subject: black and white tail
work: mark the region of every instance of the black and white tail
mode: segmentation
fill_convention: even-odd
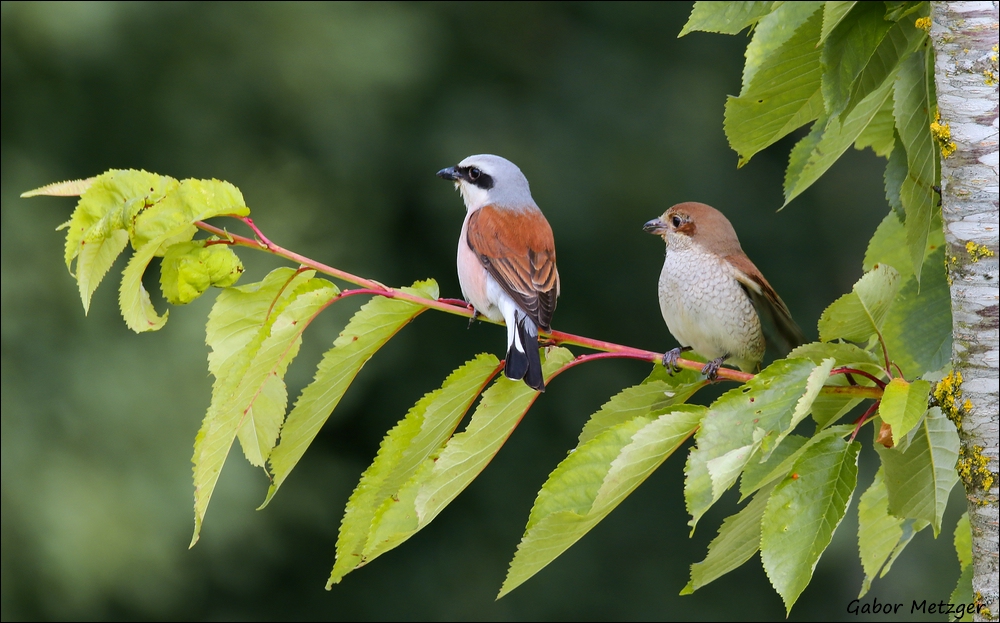
[[[515,315],[516,319],[512,331],[509,331],[509,341],[504,372],[505,376],[512,380],[523,380],[528,386],[537,391],[545,391],[545,386],[539,352],[537,329],[532,321],[522,312],[518,309]]]

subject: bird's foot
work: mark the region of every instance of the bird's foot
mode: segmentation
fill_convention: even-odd
[[[671,375],[680,371],[681,369],[677,364],[677,362],[683,352],[692,350],[692,347],[677,347],[665,353],[662,360],[663,365]]]
[[[472,324],[476,321],[478,317],[482,315],[481,313],[477,311],[473,305],[469,302],[468,307],[472,312],[472,314],[469,321],[468,328],[471,328]]]
[[[722,364],[725,360],[727,356],[722,356],[711,361],[705,364],[702,370],[702,372],[706,377],[709,382],[714,383],[718,381],[718,372]]]

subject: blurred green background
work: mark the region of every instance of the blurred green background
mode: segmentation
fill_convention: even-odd
[[[459,196],[433,173],[474,153],[498,153],[520,165],[555,232],[562,286],[555,328],[654,350],[672,347],[654,295],[664,246],[640,227],[675,202],[697,200],[719,207],[732,219],[748,254],[768,277],[811,339],[821,310],[860,277],[864,245],[887,210],[882,190],[883,161],[852,149],[822,180],[780,214],[782,176],[792,136],[739,169],[722,131],[724,96],[738,92],[746,38],[696,33],[678,41],[689,4],[232,4],[6,3],[2,4],[2,619],[781,619],[785,611],[756,560],[690,597],[677,596],[722,519],[736,508],[731,492],[689,538],[682,496],[683,451],[674,456],[602,524],[532,580],[498,603],[494,600],[540,484],[570,448],[587,417],[615,392],[644,378],[649,366],[627,361],[594,362],[560,377],[541,398],[491,465],[427,530],[325,592],[343,505],[384,434],[411,404],[477,351],[503,352],[502,328],[426,312],[372,359],[279,495],[265,511],[255,512],[268,482],[234,450],[212,502],[200,543],[191,551],[191,445],[210,396],[203,328],[214,293],[185,308],[174,308],[162,332],[137,336],[126,329],[116,307],[117,263],[85,318],[74,283],[62,264],[62,234],[53,231],[74,208],[72,199],[18,199],[19,193],[48,182],[92,176],[110,168],[141,168],[176,177],[221,178],[240,186],[257,222],[274,241],[316,259],[395,286],[434,276],[446,296],[461,296],[453,260],[464,209]],[[950,537],[962,498],[955,496],[940,539],[921,533],[887,578],[876,581],[867,601],[947,600],[958,574]],[[845,618],[863,577],[856,555],[856,499],[793,614],[797,620]],[[337,305],[315,323],[287,379],[294,397],[359,301]],[[250,282],[277,265],[273,258],[243,252]],[[867,448],[861,458],[861,488],[873,477],[874,454]]]

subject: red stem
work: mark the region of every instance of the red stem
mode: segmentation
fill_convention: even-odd
[[[884,390],[886,383],[873,375],[865,371],[853,368],[843,367],[831,370],[830,375],[832,376],[838,374],[857,374],[866,378],[867,378],[876,384],[879,388]]]
[[[867,422],[869,417],[877,410],[880,404],[881,400],[876,400],[862,415],[856,422],[855,428],[850,438],[850,442],[853,442],[856,436],[859,432],[862,426]]]

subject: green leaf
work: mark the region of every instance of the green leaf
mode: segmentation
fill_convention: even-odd
[[[175,241],[181,238],[193,236],[194,228],[186,223],[181,223],[171,230],[166,231],[137,250],[130,259],[123,273],[119,291],[119,303],[121,312],[127,326],[136,333],[160,329],[165,324],[169,311],[162,316],[158,315],[142,282],[142,278],[146,268],[161,245],[168,241]]]
[[[915,535],[930,525],[930,523],[923,520],[907,519],[902,522],[902,536],[892,553],[888,561],[882,569],[879,577],[885,577],[889,572],[893,564],[905,548],[911,541]]]
[[[656,365],[649,376],[641,384],[627,388],[614,396],[590,417],[580,433],[578,443],[582,444],[596,436],[608,428],[655,411],[661,412],[668,407],[686,402],[697,390],[707,385],[708,381],[701,376],[700,372],[685,369],[672,375],[667,374],[662,366]]]
[[[129,213],[157,203],[176,187],[178,182],[171,178],[142,171],[130,170],[110,170],[92,180],[90,185],[85,189],[66,227],[65,260],[67,268],[71,268],[73,260],[79,255],[83,241],[97,224],[101,224],[101,236],[91,236],[92,240],[108,235],[116,229],[124,229],[126,225],[123,212],[128,208]],[[118,217],[112,220],[104,218],[117,212]]]
[[[884,468],[880,467],[873,482],[859,500],[858,513],[859,526],[858,531],[859,554],[865,575],[858,598],[859,600],[869,591],[871,583],[878,574],[903,537],[902,526],[905,520],[891,515],[888,510],[888,498],[884,480]]]
[[[853,84],[847,105],[841,115],[849,114],[864,97],[882,86],[886,80],[891,80],[904,57],[918,49],[927,38],[927,33],[915,27],[913,20],[905,20],[894,24],[886,33],[864,68]],[[893,148],[888,147],[886,153]]]
[[[906,159],[906,152],[897,134],[895,134],[895,145],[889,157],[884,174],[884,183],[887,202],[901,223],[905,217],[905,212],[900,195],[902,185],[908,174],[908,165]],[[907,261],[905,268],[908,272],[912,272],[912,261]],[[904,267],[901,262],[899,266]]]
[[[746,61],[743,73],[741,95],[745,94],[756,79],[757,72],[770,61],[770,57],[781,50],[785,45],[811,17],[815,15],[823,4],[822,2],[784,2],[777,6],[769,13],[760,19],[755,28],[753,38],[745,51]],[[818,29],[813,44],[814,49],[820,33]]]
[[[161,238],[163,233],[177,228],[183,224],[189,225],[193,236],[194,231],[193,222],[221,215],[244,216],[248,215],[249,211],[239,190],[230,183],[216,180],[186,179],[170,190],[162,200],[152,204],[147,201],[143,208],[129,221],[132,246],[138,250],[155,238]],[[168,239],[156,251],[156,255],[162,255],[171,244],[188,240],[192,236],[186,236],[176,240]]]
[[[875,355],[852,344],[837,342],[816,342],[798,347],[789,353],[788,358],[807,358],[818,364],[828,357],[834,357],[837,367],[847,367],[864,370],[876,376],[882,376],[882,372]],[[820,393],[813,402],[811,412],[819,430],[834,422],[854,408],[862,399],[844,395]],[[850,384],[845,375],[839,375],[828,378],[826,386],[846,386]],[[863,386],[872,386],[875,384],[863,377],[855,376],[854,381]]]
[[[174,305],[187,304],[199,297],[209,286],[226,287],[234,285],[243,271],[243,264],[229,246],[220,244],[206,246],[204,240],[190,242],[174,244],[167,249],[161,264],[160,284],[165,300]]]
[[[820,52],[816,45],[820,32],[822,15],[817,6],[812,8],[811,16],[779,47],[772,51],[756,70],[750,83],[745,83],[741,96],[727,98],[724,123],[725,131],[731,146],[740,156],[739,166],[746,164],[753,155],[800,127],[816,119],[824,110],[820,91],[821,73],[818,63]],[[765,19],[778,15],[788,6],[809,3],[786,3]],[[762,29],[757,29],[754,42],[762,35]],[[748,66],[750,62],[750,47],[748,47]]]
[[[892,428],[893,444],[898,445],[902,437],[908,434],[919,421],[927,409],[927,403],[931,388],[931,384],[924,380],[917,380],[911,383],[901,378],[893,378],[885,388],[878,412],[883,421],[889,424]]]
[[[859,4],[851,14],[850,19],[841,22],[828,37],[823,47],[821,62],[823,70],[822,89],[826,110],[831,117],[836,117],[846,110],[852,95],[852,89],[868,66],[887,33],[895,24],[883,20],[884,6],[876,3],[864,2]],[[882,83],[881,80],[856,96],[861,99]],[[893,67],[879,67],[887,71]]]
[[[339,402],[361,368],[388,340],[426,308],[407,301],[376,296],[357,312],[335,341],[333,347],[324,354],[311,383],[303,390],[282,429],[280,442],[269,457],[273,479],[262,507],[267,505],[304,453]],[[438,286],[433,280],[427,280],[401,290],[430,300],[438,298]]]
[[[129,239],[127,231],[121,230],[112,230],[105,236],[81,242],[77,259],[76,276],[85,314],[89,313],[89,306],[94,292],[114,262],[128,244]]]
[[[959,440],[955,425],[935,407],[928,410],[923,420],[911,433],[908,444],[903,451],[900,444],[893,448],[885,448],[879,444],[875,444],[885,470],[885,478],[889,501],[889,511],[896,516],[924,520],[933,525],[935,536],[940,532],[940,525],[950,492],[958,478],[955,467],[958,456]]]
[[[968,517],[968,513],[966,510],[956,525],[954,533],[954,544],[960,565],[961,573],[958,582],[949,599],[949,603],[957,605],[972,604],[974,600],[972,584],[973,572],[973,565],[971,529]],[[973,621],[972,612],[967,612],[957,620],[966,621]]]
[[[512,381],[502,376],[485,392],[465,430],[451,438],[437,457],[428,458],[400,489],[398,493],[386,500],[376,512],[360,564],[364,564],[399,545],[428,524],[483,470],[510,435],[539,394],[520,381]],[[566,348],[548,348],[543,363],[543,372],[547,380],[574,357]]]
[[[929,107],[928,82],[925,69],[925,52],[919,51],[908,56],[900,64],[900,68],[895,80],[894,92],[896,127],[907,156],[908,172],[900,187],[900,199],[906,215],[905,221],[908,247],[915,276],[920,281],[921,269],[935,210],[935,148],[930,132],[931,117]]]
[[[777,360],[744,385],[726,392],[713,403],[696,436],[697,445],[689,455],[686,467],[685,498],[688,510],[692,517],[689,524],[694,528],[698,520],[735,480],[743,466],[763,446],[766,452],[773,450],[773,441],[779,434],[788,430],[794,408],[807,389],[810,376],[817,366],[805,359]]]
[[[439,389],[427,394],[416,403],[399,423],[387,433],[372,464],[366,469],[347,504],[337,543],[337,559],[328,582],[327,588],[338,582],[363,561],[362,556],[377,510],[392,497],[423,463],[439,452],[473,403],[499,368],[499,361],[492,354],[481,354],[451,373]]]
[[[970,566],[973,561],[971,528],[968,515],[968,511],[965,511],[957,523],[954,531],[953,540],[956,553],[961,569],[963,570]]]
[[[324,279],[312,278],[313,271],[300,272],[285,268],[273,271],[263,282],[225,290],[218,298],[209,317],[206,342],[214,349],[208,364],[215,377],[212,400],[196,440],[193,458],[195,493],[195,529],[191,544],[197,542],[205,514],[220,473],[235,438],[239,438],[246,458],[255,466],[263,466],[274,445],[285,413],[287,393],[283,378],[288,366],[298,353],[302,333],[314,317],[336,297],[340,290]]]
[[[83,179],[71,180],[49,184],[39,188],[21,193],[20,198],[28,198],[38,196],[80,196],[93,184],[96,179],[95,177]]]
[[[822,314],[818,324],[820,339],[826,341],[841,339],[857,342],[867,342],[870,337],[879,333],[898,290],[899,286],[899,273],[893,268],[887,265],[880,265],[864,275],[854,286],[852,292],[844,295],[832,303]]]
[[[893,114],[893,101],[891,97],[885,99],[882,106],[856,140],[854,144],[856,149],[861,150],[870,146],[877,156],[889,158],[896,146],[895,121]]]
[[[831,33],[846,16],[857,2],[833,1],[828,1],[824,3],[824,10],[822,31],[820,41],[821,44],[828,38]]]
[[[776,486],[768,501],[762,522],[761,555],[764,568],[772,584],[784,601],[787,613],[809,582],[820,557],[832,539],[833,533],[843,518],[856,485],[859,442],[848,444],[838,437],[829,437],[809,448],[797,461],[790,476]]]
[[[761,539],[761,522],[772,487],[768,486],[757,493],[749,504],[740,511],[724,520],[716,536],[709,545],[707,554],[704,560],[691,566],[691,579],[680,593],[682,595],[690,594],[725,574],[739,567],[759,551]]]
[[[579,539],[606,516],[640,484],[694,432],[706,410],[700,406],[670,406],[665,414],[636,417],[607,428],[588,441],[581,444],[554,470],[540,491],[530,514],[526,529],[498,597],[502,597],[538,572]]]
[[[804,144],[804,148],[794,147],[784,183],[785,206],[807,189],[828,170],[851,145],[855,143],[862,133],[876,117],[886,101],[892,94],[892,80],[887,80],[882,86],[865,97],[845,118],[831,118],[825,115],[818,120],[809,135],[800,142]],[[803,157],[803,153],[808,146],[812,146],[807,159]],[[817,126],[822,130],[822,136],[816,140]]]
[[[771,9],[772,2],[710,2],[700,1],[694,3],[690,17],[678,36],[682,37],[694,31],[712,32],[724,34],[737,34],[745,28],[753,25],[762,17],[768,14]]]
[[[791,431],[795,429],[802,420],[811,412],[823,386],[828,382],[831,372],[836,362],[835,357],[829,357],[818,364],[808,378],[805,392],[796,404],[791,420],[785,430],[780,433],[774,442],[774,446],[780,444]]]
[[[891,21],[898,21],[902,18],[915,12],[922,8],[926,3],[921,1],[893,1],[885,1],[886,8],[885,19]]]
[[[888,264],[897,269],[904,284],[913,274],[909,253],[906,247],[906,231],[900,216],[891,211],[881,222],[867,247],[863,267],[866,271],[870,270],[877,264]],[[936,217],[929,235],[925,252],[925,269],[940,265],[943,266],[943,258],[931,260],[929,256],[945,245],[942,223],[939,217]],[[897,300],[903,300],[902,295]]]
[[[911,378],[943,368],[950,360],[952,353],[952,322],[950,289],[944,264],[945,248],[941,239],[941,246],[927,256],[922,273],[923,277],[920,283],[915,276],[910,276],[901,289],[888,315],[883,334],[894,362],[902,368],[903,374]]]
[[[756,491],[789,474],[802,455],[814,445],[834,437],[842,438],[852,433],[854,429],[854,425],[838,425],[821,430],[808,439],[793,435],[786,439],[774,452],[759,463],[751,461],[742,475],[740,489],[741,495],[740,502]],[[789,448],[784,447],[790,444]]]

